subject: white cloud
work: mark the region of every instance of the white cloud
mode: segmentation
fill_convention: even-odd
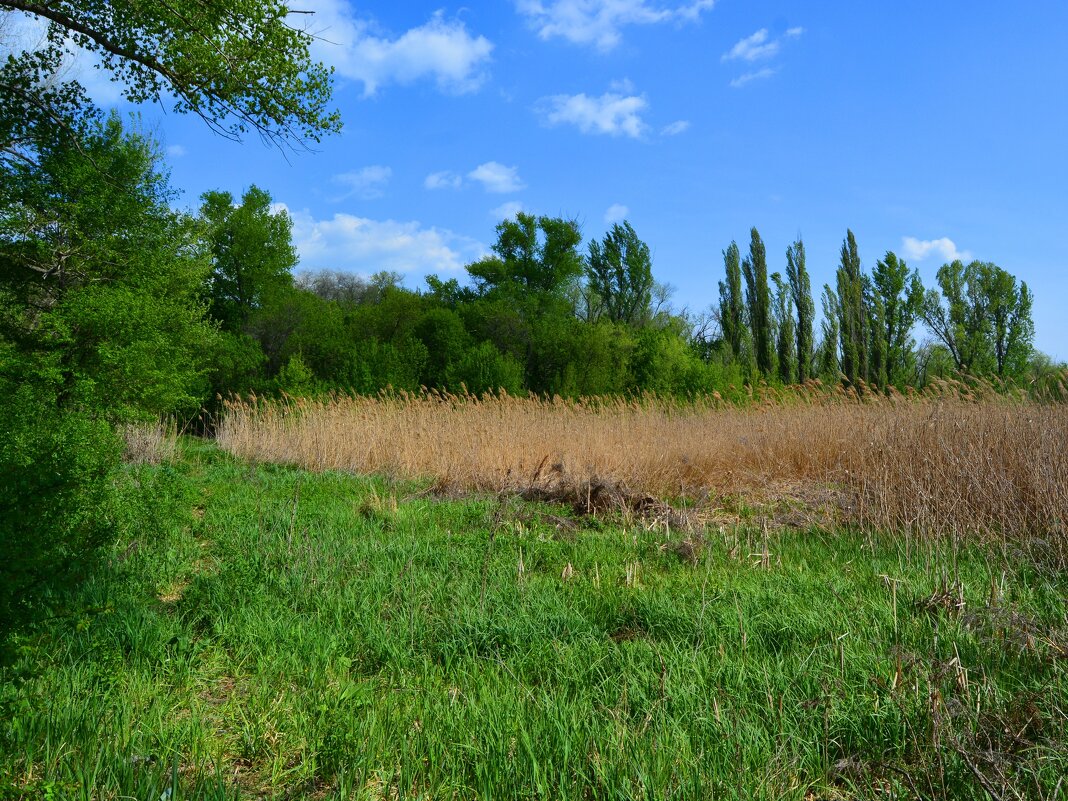
[[[736,43],[733,48],[722,56],[721,60],[725,62],[739,59],[751,62],[761,59],[773,57],[779,51],[780,45],[778,40],[769,40],[769,32],[766,28],[760,30]]]
[[[492,161],[478,166],[467,175],[468,179],[481,183],[486,191],[492,193],[505,194],[522,190],[525,186],[519,176],[517,167],[511,167]]]
[[[459,189],[463,181],[462,177],[450,171],[446,170],[428,175],[424,182],[425,188],[430,190],[449,189]]]
[[[414,221],[374,220],[341,213],[324,220],[315,219],[308,210],[292,211],[283,204],[275,204],[274,208],[288,211],[293,222],[293,240],[299,254],[301,267],[305,269],[333,269],[350,270],[367,274],[383,270],[389,270],[405,273],[454,272],[461,270],[464,265],[484,256],[488,251],[482,244],[444,229],[427,228]]]
[[[525,208],[523,203],[518,201],[509,201],[492,210],[489,214],[496,220],[501,221],[514,219],[518,213],[523,212]]]
[[[621,204],[614,204],[607,209],[604,215],[604,222],[609,225],[623,222],[629,214],[629,208]]]
[[[805,33],[805,29],[799,26],[790,28],[784,33],[787,38],[798,38]]]
[[[307,26],[308,32],[316,36],[312,51],[316,57],[335,67],[340,76],[362,82],[365,96],[374,96],[380,87],[393,83],[409,84],[422,79],[433,79],[442,91],[463,93],[477,90],[486,78],[485,69],[494,46],[487,38],[470,34],[462,21],[448,20],[440,10],[424,24],[393,38],[378,29],[372,22],[357,18],[348,0],[307,0],[303,5],[315,12]]]
[[[188,154],[187,148],[179,144],[171,145],[166,148],[166,155],[173,158],[181,158]]]
[[[626,26],[674,22],[680,23],[697,21],[702,13],[713,8],[715,0],[694,0],[688,3],[667,6],[648,0],[517,0],[518,11],[527,17],[542,39],[561,37],[575,44],[592,44],[602,51],[612,50],[622,39],[621,29]]]
[[[389,182],[392,176],[392,171],[390,167],[379,165],[372,165],[356,171],[343,173],[333,176],[332,182],[346,187],[349,191],[334,200],[343,200],[354,196],[364,199],[373,199],[382,197],[385,187]]]
[[[757,71],[744,74],[734,79],[730,82],[730,86],[734,88],[740,88],[754,81],[770,78],[776,74],[778,70],[771,68],[764,68]]]
[[[972,254],[967,251],[959,251],[956,244],[950,239],[945,237],[933,240],[921,240],[911,237],[904,237],[902,248],[906,258],[918,261],[922,261],[932,254],[937,254],[944,262],[950,262],[958,260],[966,262],[972,260]]]
[[[591,97],[584,94],[572,95],[560,95],[544,98],[540,101],[538,106],[546,124],[551,125],[570,124],[578,127],[581,132],[589,134],[606,134],[614,136],[624,135],[633,138],[640,138],[646,127],[641,115],[649,106],[644,96],[627,96],[610,92],[598,97]]]
[[[674,136],[679,135],[687,131],[691,127],[691,123],[686,120],[678,120],[664,127],[661,131],[661,136]]]

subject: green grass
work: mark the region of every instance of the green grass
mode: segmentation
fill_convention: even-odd
[[[683,535],[610,520],[580,519],[560,528],[561,510],[495,498],[441,500],[381,479],[244,464],[191,441],[177,466],[131,469],[129,533],[71,607],[74,611],[21,638],[16,662],[0,672],[0,798],[140,799],[237,798],[437,799],[680,798],[1068,798],[1068,723],[1068,581],[988,550],[842,532],[782,531],[766,536],[757,528],[710,529],[695,560],[683,559],[666,546]]]

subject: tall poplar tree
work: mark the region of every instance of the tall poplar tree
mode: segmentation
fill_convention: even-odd
[[[746,297],[749,319],[754,345],[756,366],[763,377],[771,377],[773,370],[773,345],[771,303],[766,260],[766,248],[755,226],[751,231],[750,255],[742,262],[742,269],[746,284]]]
[[[869,377],[868,350],[869,343],[867,311],[865,307],[864,284],[860,258],[854,234],[851,230],[847,230],[847,236],[842,245],[840,266],[837,271],[837,291],[841,348],[842,371],[852,386]]]
[[[793,312],[791,287],[782,277],[780,273],[776,272],[770,276],[775,286],[774,306],[775,312],[775,334],[778,375],[783,384],[792,384],[797,378],[797,366],[798,362],[795,335],[796,326]]]
[[[719,281],[720,305],[720,318],[724,339],[728,344],[735,361],[742,362],[746,325],[744,303],[742,293],[742,280],[739,249],[737,243],[732,241],[730,245],[723,253],[726,275],[726,281]]]
[[[919,317],[923,301],[923,288],[917,271],[909,272],[906,262],[898,258],[894,251],[888,251],[883,259],[877,262],[872,272],[873,295],[882,303],[883,315],[881,333],[886,349],[886,370],[888,383],[901,387],[915,379],[915,344],[910,333]]]
[[[836,294],[830,286],[825,284],[822,296],[823,319],[821,325],[822,335],[819,350],[817,367],[820,375],[825,378],[837,381],[841,373],[841,365],[838,353],[839,349],[839,321],[841,317],[840,305]]]
[[[810,278],[806,268],[804,243],[800,237],[787,250],[787,274],[790,292],[796,314],[797,379],[801,384],[813,376],[814,326],[815,307],[812,295]]]

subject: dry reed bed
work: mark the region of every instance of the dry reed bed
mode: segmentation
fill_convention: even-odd
[[[794,496],[834,488],[842,519],[855,524],[923,533],[976,533],[1057,541],[1062,552],[1068,515],[1068,406],[1005,398],[978,400],[964,393],[945,392],[936,397],[856,399],[841,393],[815,392],[794,397],[796,402],[735,407],[712,399],[694,404],[660,399],[593,399],[581,401],[407,394],[273,402],[240,399],[229,403],[217,435],[222,448],[247,459],[406,477],[435,477],[440,485],[478,491],[523,490],[532,486],[612,481],[634,492],[665,496],[728,492],[767,498],[788,487]]]

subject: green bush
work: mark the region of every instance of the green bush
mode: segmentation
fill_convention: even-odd
[[[114,532],[114,476],[121,459],[121,442],[108,422],[77,412],[55,413],[55,405],[29,387],[5,386],[0,394],[0,486],[5,487],[0,497],[0,643],[74,584]]]

